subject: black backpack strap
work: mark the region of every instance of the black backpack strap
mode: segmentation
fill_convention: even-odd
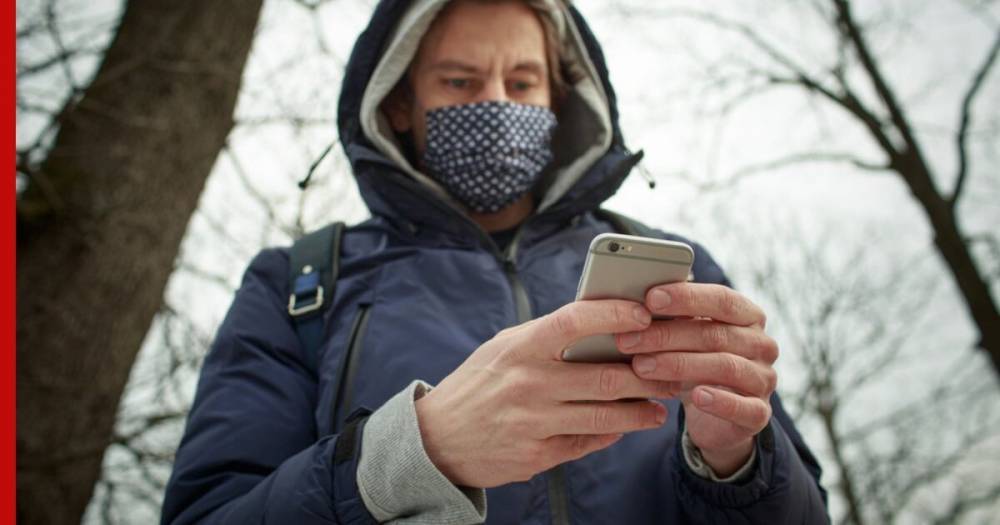
[[[339,269],[341,239],[345,226],[343,222],[337,222],[304,236],[295,242],[290,251],[289,282],[290,293],[288,311],[292,319],[306,355],[307,361],[310,365],[316,365],[318,350],[322,342],[325,330],[323,313],[332,301]]]
[[[655,230],[636,220],[621,214],[601,208],[599,208],[594,213],[597,218],[611,223],[615,231],[622,234],[629,235],[647,237],[659,238],[660,236]]]

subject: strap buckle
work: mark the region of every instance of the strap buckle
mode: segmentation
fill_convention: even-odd
[[[323,288],[321,285],[316,288],[311,302],[301,305],[297,304],[298,294],[292,293],[289,298],[288,311],[291,316],[297,316],[317,310],[322,306],[324,298],[323,293]]]
[[[323,287],[319,282],[319,276],[318,272],[314,272],[312,267],[308,265],[303,268],[303,274],[299,276],[295,279],[294,288],[289,298],[288,311],[291,316],[296,317],[319,309],[322,307],[324,299],[324,291]]]

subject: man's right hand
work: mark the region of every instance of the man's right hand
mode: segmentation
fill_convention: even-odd
[[[416,411],[425,450],[436,467],[455,485],[486,488],[527,479],[552,467],[610,446],[626,432],[656,428],[666,420],[666,408],[654,401],[620,401],[635,398],[652,399],[673,397],[680,388],[675,383],[640,379],[627,363],[598,364],[562,362],[561,352],[574,342],[591,335],[642,331],[650,325],[651,315],[643,306],[623,299],[573,302],[544,317],[504,330],[478,348],[468,359],[425,396],[416,401]]]

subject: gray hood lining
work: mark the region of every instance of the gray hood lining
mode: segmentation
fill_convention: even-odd
[[[551,18],[560,32],[561,56],[581,67],[585,77],[572,86],[558,114],[559,122],[552,140],[555,158],[546,176],[547,188],[539,203],[537,211],[543,210],[558,201],[610,147],[612,136],[609,106],[600,77],[586,51],[586,46],[568,10],[560,1],[544,0]],[[360,113],[362,131],[375,147],[410,175],[454,207],[464,209],[439,183],[413,167],[404,155],[387,118],[378,107],[404,75],[418,49],[422,38],[439,12],[450,0],[416,1],[400,20],[388,45],[375,69],[363,95]]]

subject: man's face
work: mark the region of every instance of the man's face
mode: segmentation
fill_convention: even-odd
[[[508,101],[550,108],[550,87],[544,35],[541,23],[532,9],[519,1],[485,2],[458,0],[444,10],[423,38],[420,48],[409,70],[412,97],[396,97],[386,103],[386,111],[396,132],[412,131],[418,156],[422,157],[426,142],[426,112],[440,107],[488,101]]]

